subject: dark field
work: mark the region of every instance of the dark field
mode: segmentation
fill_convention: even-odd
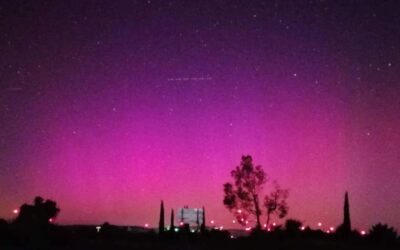
[[[169,249],[202,249],[206,250],[217,249],[243,249],[247,250],[254,249],[269,249],[274,250],[299,249],[400,249],[399,239],[395,240],[391,240],[383,238],[379,239],[372,239],[371,237],[354,234],[348,238],[344,238],[336,234],[326,234],[321,231],[308,230],[300,232],[289,232],[281,230],[268,233],[264,232],[258,233],[253,233],[247,236],[231,238],[231,231],[225,231],[213,230],[202,233],[196,233],[182,232],[176,233],[166,232],[162,235],[158,235],[155,231],[138,228],[131,228],[129,231],[122,227],[103,230],[103,232],[97,232],[94,226],[55,226],[50,230],[46,232],[35,231],[37,232],[17,231],[11,229],[7,231],[3,230],[0,239],[0,249],[58,249],[62,250],[77,249]]]

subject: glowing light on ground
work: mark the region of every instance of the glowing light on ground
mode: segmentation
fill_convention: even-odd
[[[363,236],[365,236],[366,235],[366,231],[363,230],[359,233]]]

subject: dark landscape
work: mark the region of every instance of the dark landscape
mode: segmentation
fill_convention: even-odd
[[[74,249],[118,249],[271,250],[339,250],[400,249],[400,8],[400,0],[0,0],[0,250],[45,249],[65,250]]]

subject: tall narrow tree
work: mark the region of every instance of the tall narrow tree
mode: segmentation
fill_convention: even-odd
[[[206,222],[205,209],[203,205],[203,207],[202,214],[203,212],[202,221],[201,227],[200,229],[203,234],[206,230]]]
[[[174,232],[175,228],[174,223],[174,209],[172,209],[171,212],[170,227],[170,231]]]
[[[165,226],[164,221],[164,206],[163,201],[161,201],[160,210],[159,226],[159,234],[162,234],[164,231]]]
[[[351,228],[350,211],[349,204],[348,193],[346,192],[345,194],[344,209],[343,227],[343,232],[347,234],[349,234],[351,232]]]

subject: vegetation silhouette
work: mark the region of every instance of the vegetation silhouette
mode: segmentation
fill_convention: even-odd
[[[45,226],[51,223],[56,217],[60,211],[55,201],[49,200],[44,201],[43,197],[37,196],[34,200],[34,205],[24,204],[20,207],[18,215],[15,220],[15,224],[27,227],[28,226],[34,227],[36,228]]]
[[[265,196],[264,201],[264,205],[266,209],[267,218],[267,222],[266,223],[268,229],[270,225],[270,219],[273,214],[277,214],[279,218],[283,218],[287,215],[288,211],[288,206],[286,202],[286,200],[289,194],[289,190],[281,189],[277,182],[274,182],[274,188],[272,192],[268,195]]]
[[[164,211],[164,205],[163,201],[161,201],[160,210],[159,227],[159,233],[160,235],[164,233],[165,228]]]
[[[345,192],[344,204],[343,213],[343,223],[337,227],[337,234],[346,239],[348,239],[350,236],[351,238],[352,231],[351,227],[350,210],[349,200],[348,196],[348,192]]]
[[[300,232],[301,232],[302,222],[298,220],[294,219],[287,219],[285,223],[285,230],[288,236],[290,237],[299,236]]]
[[[386,224],[379,223],[374,225],[373,225],[369,232],[368,239],[372,242],[376,244],[378,244],[393,245],[398,237],[396,230],[392,227],[390,227]]]
[[[175,231],[174,218],[174,209],[171,209],[170,225],[170,227],[169,231],[173,232]]]
[[[224,196],[223,203],[236,218],[239,224],[244,225],[248,224],[249,217],[255,216],[256,220],[256,230],[261,230],[261,223],[260,218],[262,214],[262,211],[260,207],[260,200],[261,192],[265,183],[268,181],[267,176],[261,165],[254,165],[252,157],[250,155],[242,156],[240,165],[231,171],[231,175],[234,180],[233,184],[229,182],[224,184]],[[282,218],[287,215],[288,207],[285,201],[288,195],[288,191],[280,189],[280,188],[275,182],[275,190],[268,196],[264,197],[268,218],[270,218],[271,214],[275,212],[279,212],[279,216]],[[267,220],[269,224],[269,219],[267,219]]]
[[[206,225],[206,217],[205,208],[203,205],[203,211],[202,209],[203,213],[203,217],[202,215],[203,220],[201,225],[200,228],[200,232],[204,234],[207,232]]]
[[[174,227],[174,209],[171,210],[171,225],[169,230],[159,234],[154,230],[150,228],[112,225],[108,221],[101,225],[58,225],[49,221],[57,216],[60,211],[56,202],[36,197],[32,205],[26,204],[22,205],[19,213],[13,222],[0,219],[0,249],[114,249],[199,249],[228,249],[232,250],[247,249],[260,249],[260,247],[267,247],[272,250],[285,249],[370,249],[399,249],[400,240],[395,229],[385,224],[375,224],[369,231],[367,235],[362,235],[356,231],[349,232],[347,238],[343,238],[343,229],[334,231],[326,232],[305,227],[301,221],[293,218],[287,219],[283,226],[276,225],[269,231],[256,229],[249,233],[244,234],[245,231],[233,230],[223,230],[212,228],[206,228],[205,211],[203,206],[203,220],[200,226],[200,230],[193,230],[187,223],[179,227]],[[348,194],[345,194],[344,217],[343,222],[349,230],[350,221],[349,202]],[[164,204],[161,200],[159,223],[159,229],[164,227]],[[200,221],[200,214],[198,214],[197,229]]]

